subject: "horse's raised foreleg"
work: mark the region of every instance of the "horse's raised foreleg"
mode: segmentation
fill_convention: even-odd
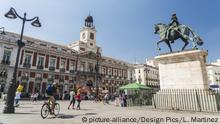
[[[159,46],[160,43],[165,41],[162,39],[158,41],[157,44],[157,48],[160,52],[161,48]]]
[[[193,49],[196,49],[197,48],[197,44],[196,43],[197,37],[195,36],[192,41],[193,47]]]
[[[195,42],[193,41],[192,40],[193,48],[193,49],[197,48],[197,46]]]

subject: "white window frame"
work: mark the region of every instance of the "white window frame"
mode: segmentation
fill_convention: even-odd
[[[52,57],[49,59],[49,67],[56,67],[56,58],[52,58]],[[52,59],[55,60],[54,65],[55,66],[51,66],[51,61]]]
[[[43,59],[43,63],[42,64],[44,68],[45,64],[45,56],[38,55],[37,60],[37,64],[36,62],[37,65],[35,66],[38,66],[38,62],[40,57],[44,58]]]

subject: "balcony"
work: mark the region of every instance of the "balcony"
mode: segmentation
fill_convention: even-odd
[[[84,71],[77,71],[78,74],[82,74],[91,75],[95,75],[96,73],[97,72]]]
[[[2,59],[1,64],[6,65],[10,65],[10,61],[8,60],[3,60]]]
[[[38,81],[42,81],[42,77],[36,77],[35,80]]]
[[[60,68],[60,72],[65,72],[65,68]]]
[[[63,82],[64,82],[64,78],[62,78],[58,81]]]
[[[75,71],[74,70],[70,70],[70,73],[74,73]]]
[[[75,82],[73,81],[75,80],[72,79],[68,80],[68,82],[69,83],[73,84]]]
[[[0,71],[0,78],[7,78],[7,72],[6,71],[2,71],[1,73]]]
[[[44,68],[43,65],[39,65],[38,64],[37,69],[43,69]]]
[[[31,66],[31,64],[29,63],[25,63],[24,62],[23,67],[28,68],[32,67]]]
[[[55,67],[50,66],[49,69],[51,71],[55,71]]]
[[[54,80],[54,78],[48,78],[48,82],[53,82]]]
[[[21,76],[21,80],[23,80],[28,81],[29,77],[27,76]]]

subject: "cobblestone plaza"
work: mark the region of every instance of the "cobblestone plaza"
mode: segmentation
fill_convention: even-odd
[[[101,102],[99,103],[95,103],[92,101],[82,101],[81,110],[68,110],[67,107],[69,103],[68,101],[57,101],[61,106],[60,114],[56,117],[50,115],[49,118],[43,119],[41,118],[40,113],[41,108],[43,101],[32,102],[30,101],[21,101],[20,106],[16,108],[16,114],[4,114],[0,113],[0,124],[25,124],[23,123],[30,124],[81,124],[85,123],[85,124],[89,123],[94,124],[110,124],[114,123],[119,124],[123,123],[126,124],[138,124],[136,123],[143,124],[180,124],[188,124],[192,123],[194,124],[207,123],[216,124],[220,123],[219,113],[208,113],[179,111],[157,110],[152,108],[152,106],[136,107],[116,107],[113,102],[109,105],[105,105]],[[0,111],[2,111],[4,102],[0,102]]]

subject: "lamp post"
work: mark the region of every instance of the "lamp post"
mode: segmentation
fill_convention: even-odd
[[[97,61],[96,65],[96,69],[95,67],[96,71],[96,99],[98,99],[99,91],[99,80],[100,82],[99,69],[100,65],[101,53],[100,54],[99,48],[97,48],[96,57],[96,63]]]
[[[0,33],[1,34],[5,35],[6,34],[4,30],[6,28],[2,27],[0,29],[2,29],[2,31]]]
[[[149,78],[148,80],[148,65],[146,64],[143,66],[147,68],[144,69],[146,76],[146,86],[150,85],[148,83]]]
[[[77,53],[76,58],[77,56],[76,60],[75,69],[75,78],[74,89],[76,89],[76,85],[78,80],[78,65],[79,57],[79,53]]]
[[[26,43],[22,42],[24,29],[25,22],[28,21],[30,22],[31,21],[32,26],[39,27],[41,27],[41,24],[39,20],[39,17],[35,17],[31,19],[27,19],[26,16],[27,15],[25,12],[23,17],[21,17],[21,16],[17,14],[16,10],[13,8],[11,8],[4,16],[10,19],[16,19],[17,17],[22,20],[22,27],[21,31],[20,38],[17,42],[18,48],[16,59],[16,61],[14,69],[12,81],[9,84],[7,92],[7,96],[6,103],[4,108],[3,113],[13,113],[15,112],[14,105],[14,101],[16,86],[15,88],[16,84],[16,80],[18,64],[19,59],[20,55],[21,48],[25,46],[25,44]]]

